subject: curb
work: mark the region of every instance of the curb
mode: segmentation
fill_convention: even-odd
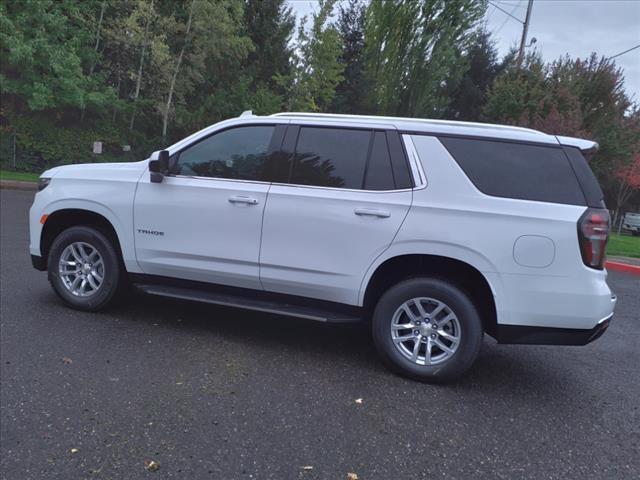
[[[0,189],[26,190],[27,191],[37,191],[37,182],[16,181],[12,180],[0,180]]]
[[[606,261],[605,266],[608,270],[629,273],[635,275],[640,275],[640,266],[632,265],[624,263],[614,262],[610,261]]]

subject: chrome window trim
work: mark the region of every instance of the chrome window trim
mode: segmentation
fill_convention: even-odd
[[[216,181],[220,181],[238,183],[244,183],[261,184],[270,185],[272,182],[254,180],[238,179],[215,177],[194,176],[184,175],[170,174],[172,175],[166,175],[165,178],[171,178],[190,179],[199,180]]]
[[[275,186],[291,187],[296,188],[306,188],[333,191],[353,192],[366,193],[382,194],[389,193],[394,193],[411,191],[413,189],[411,188],[402,189],[384,190],[351,189],[347,188],[334,187],[320,186],[299,184],[283,183],[277,182],[273,182],[272,185]]]
[[[408,157],[410,167],[416,190],[426,188],[428,185],[428,181],[421,162],[414,144],[410,135],[406,134],[402,134],[402,138]]]

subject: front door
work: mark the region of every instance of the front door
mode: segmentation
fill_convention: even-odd
[[[261,288],[259,278],[259,255],[262,219],[270,183],[262,181],[264,163],[268,154],[275,127],[271,125],[243,125],[217,132],[172,154],[171,173],[160,183],[151,183],[147,175],[138,184],[134,208],[134,229],[137,260],[144,273],[249,288]]]

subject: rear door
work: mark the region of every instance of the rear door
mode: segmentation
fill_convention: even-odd
[[[264,179],[264,163],[274,148],[278,130],[284,132],[284,126],[266,125],[241,125],[222,130],[188,145],[172,155],[172,174],[165,177],[162,183],[151,183],[147,175],[139,182],[134,207],[134,225],[136,254],[138,262],[144,273],[256,289],[261,288],[259,278],[259,257],[261,225],[269,184]]]
[[[361,281],[372,262],[389,246],[407,213],[412,201],[411,178],[397,132],[380,128],[350,128],[303,124],[288,126],[278,167],[274,169],[276,177],[270,189],[264,215],[260,261],[261,282],[266,290],[356,305]]]

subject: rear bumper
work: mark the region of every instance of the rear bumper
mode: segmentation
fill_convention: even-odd
[[[604,333],[609,326],[613,316],[613,313],[599,322],[591,329],[581,329],[563,328],[543,327],[512,325],[498,325],[496,338],[499,343],[506,344],[525,344],[548,345],[573,345],[578,346],[585,345],[594,341],[604,334]]]
[[[45,258],[37,255],[32,254],[31,257],[32,266],[37,270],[41,271],[45,271],[47,269],[46,260]]]

